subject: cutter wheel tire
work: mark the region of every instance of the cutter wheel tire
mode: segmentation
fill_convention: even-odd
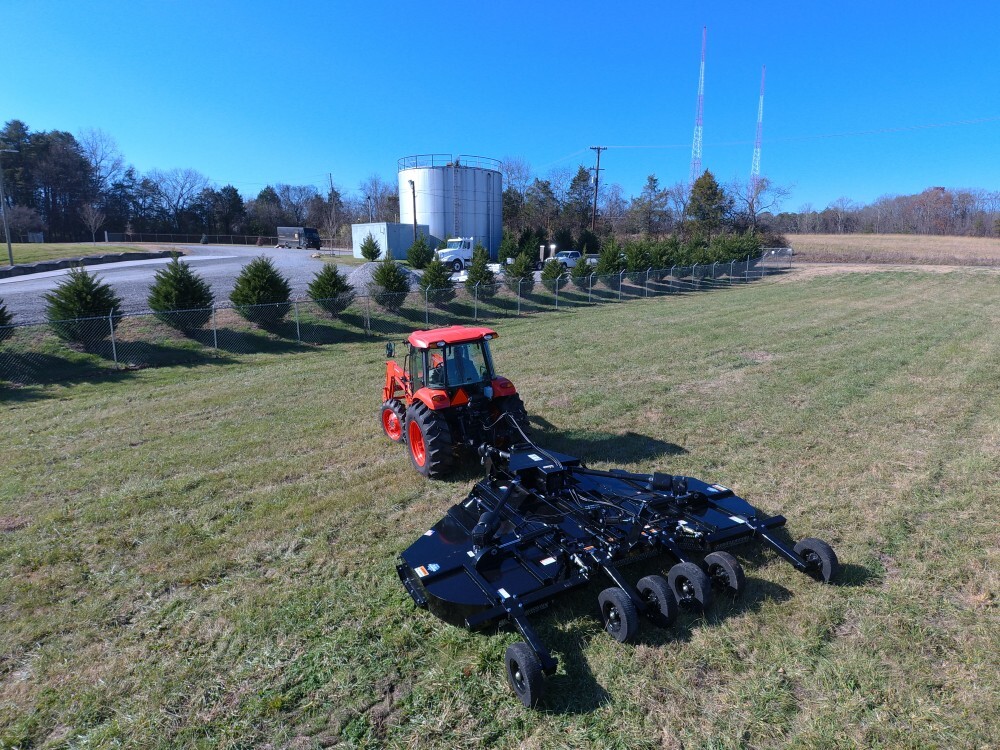
[[[450,429],[444,417],[430,410],[422,402],[414,402],[406,411],[405,426],[411,461],[418,472],[429,478],[436,478],[442,476],[453,466],[454,449]]]
[[[406,416],[406,410],[402,403],[396,399],[389,399],[383,403],[380,412],[380,422],[385,433],[393,442],[402,442],[404,439],[404,427]]]
[[[706,609],[710,606],[712,599],[712,593],[711,582],[707,574],[697,565],[691,562],[682,562],[673,566],[668,573],[668,580],[670,587],[674,594],[678,604],[685,607],[700,609]]]
[[[498,409],[501,414],[510,414],[521,430],[528,434],[530,427],[528,414],[521,398],[518,394],[508,396],[500,397],[494,400]]]
[[[678,606],[674,595],[667,580],[658,575],[650,575],[639,580],[636,587],[641,597],[646,603],[648,608],[647,614],[654,623],[662,627],[669,626],[677,616]]]
[[[605,629],[617,642],[626,643],[634,640],[638,633],[639,625],[639,619],[637,610],[631,598],[622,588],[612,587],[601,592],[598,600],[600,605],[602,620]]]
[[[745,573],[741,565],[735,557],[726,551],[715,551],[706,556],[704,560],[705,568],[712,585],[717,591],[725,592],[735,597],[740,596],[744,590],[746,585]]]
[[[526,642],[518,642],[507,648],[505,656],[505,665],[508,681],[512,689],[526,708],[535,708],[542,696],[544,685],[544,680],[542,666],[536,654]]]
[[[830,583],[838,574],[840,570],[840,565],[834,550],[825,541],[815,538],[806,538],[797,543],[794,547],[794,552],[800,556],[808,567],[806,573],[825,583]]]

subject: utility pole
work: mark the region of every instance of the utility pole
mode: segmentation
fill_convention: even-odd
[[[596,151],[596,165],[594,173],[594,193],[592,217],[592,224],[591,231],[596,233],[596,217],[598,196],[600,164],[600,158],[602,150],[607,150],[607,147],[597,146],[593,146],[589,149]]]
[[[7,245],[9,262],[10,266],[14,266],[14,262],[9,230],[6,213],[6,199],[4,191],[3,178],[3,172],[2,165],[0,165],[0,214],[2,214],[5,240]],[[0,153],[18,153],[16,150],[8,149],[0,149]]]
[[[417,239],[417,220],[416,203],[415,184],[414,180],[408,180],[409,186],[410,184],[412,194],[413,216],[413,242],[416,243]]]

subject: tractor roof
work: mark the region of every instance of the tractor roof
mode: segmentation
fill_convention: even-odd
[[[486,337],[497,339],[498,335],[494,330],[484,327],[471,327],[457,325],[435,329],[414,331],[408,338],[409,343],[416,348],[421,349],[435,348],[442,344],[448,345],[480,340]]]

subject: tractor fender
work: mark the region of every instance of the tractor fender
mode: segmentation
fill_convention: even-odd
[[[451,403],[446,391],[424,387],[416,391],[413,395],[413,401],[419,401],[432,411],[444,409],[449,407]]]
[[[516,395],[517,391],[512,381],[504,377],[495,377],[492,382],[494,397],[500,397]]]

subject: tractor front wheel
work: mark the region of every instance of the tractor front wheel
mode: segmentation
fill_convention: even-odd
[[[396,399],[389,399],[383,403],[380,412],[380,422],[386,435],[394,442],[402,442],[404,438],[404,431],[403,427],[406,419],[406,412],[402,403]]]
[[[406,439],[410,449],[411,460],[417,471],[429,478],[437,478],[445,474],[452,467],[454,447],[449,427],[443,416],[432,411],[421,402],[414,402],[406,411]]]

